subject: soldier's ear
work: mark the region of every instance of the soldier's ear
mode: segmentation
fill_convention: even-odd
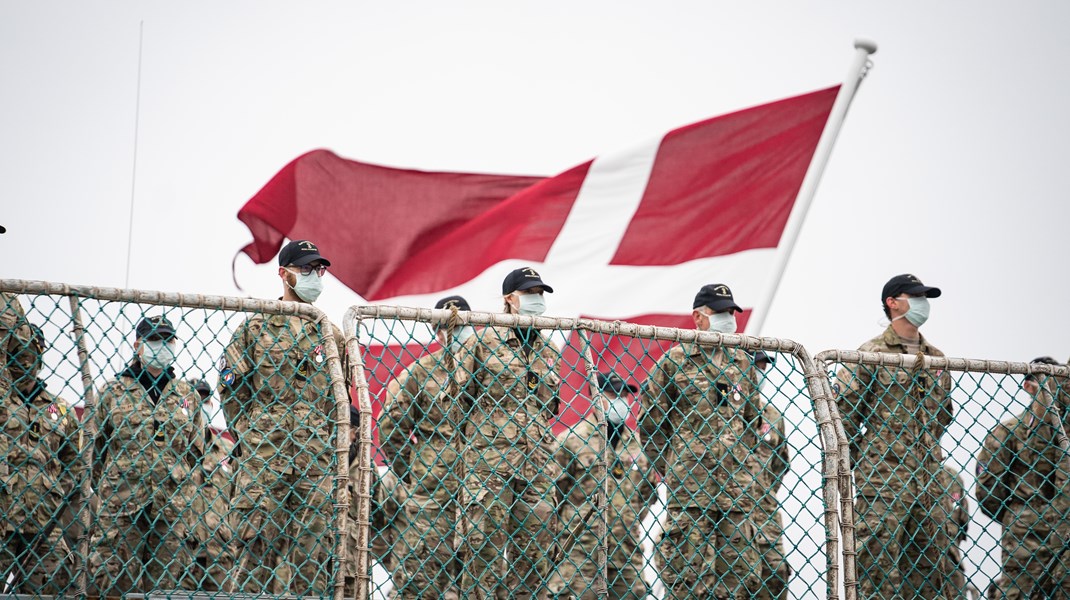
[[[692,311],[692,315],[696,330],[697,329],[703,329],[701,324],[701,320],[705,315],[696,309]]]

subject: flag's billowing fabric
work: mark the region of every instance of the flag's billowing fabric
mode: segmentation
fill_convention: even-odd
[[[488,270],[505,260],[537,265],[555,288],[549,315],[623,320],[661,326],[691,327],[690,303],[701,284],[728,282],[742,307],[758,306],[771,273],[777,248],[839,88],[834,87],[717,117],[681,128],[630,151],[602,156],[551,178],[414,171],[384,167],[343,159],[326,150],[311,151],[288,164],[238,212],[255,238],[244,250],[258,264],[273,259],[284,238],[313,240],[332,261],[331,274],[366,299],[375,301],[402,296],[471,292],[474,297],[493,298],[504,274]],[[637,384],[670,344],[594,336],[592,349],[598,371],[613,370]],[[382,389],[405,366],[435,347],[390,342],[368,349],[365,361],[374,408],[378,408]],[[575,336],[563,348],[562,425],[574,424],[588,409],[586,372]],[[473,304],[475,310],[500,310],[500,304],[490,307]],[[737,319],[742,331],[749,309]]]
[[[270,261],[285,238],[314,240],[326,256],[347,256],[333,265],[330,273],[369,301],[452,289],[506,259],[544,262],[585,186],[598,187],[588,179],[591,161],[549,178],[417,171],[390,168],[343,159],[324,149],[302,155],[287,165],[238,212],[255,239],[243,250],[257,264]],[[612,240],[611,265],[675,265],[701,258],[730,255],[750,249],[776,248],[839,87],[834,87],[702,121],[667,133],[657,144],[653,160],[641,165],[646,186],[623,235]],[[634,170],[637,162],[624,155],[606,169]],[[613,172],[599,174],[613,185]]]

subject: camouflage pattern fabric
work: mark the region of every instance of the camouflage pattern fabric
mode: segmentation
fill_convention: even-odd
[[[774,405],[763,400],[759,419],[750,425],[746,436],[752,449],[748,456],[750,469],[755,479],[756,505],[751,517],[757,529],[757,539],[758,551],[761,557],[761,584],[756,597],[762,600],[786,600],[791,570],[786,559],[783,535],[783,526],[778,497],[783,481],[790,468],[790,456],[784,415]]]
[[[229,507],[235,483],[235,467],[233,459],[235,443],[208,428],[205,432],[207,452],[194,474],[194,481],[196,485],[191,503],[192,532],[187,538],[195,563],[190,566],[190,576],[184,579],[188,589],[210,592],[221,591],[225,578],[235,564],[231,544],[234,534],[234,526]]]
[[[948,372],[860,366],[838,372],[835,388],[855,471],[858,564],[860,596],[885,598],[902,597],[936,598],[948,595],[951,569],[946,560],[952,541],[943,522],[934,516],[951,512],[949,498],[942,492],[937,476],[942,469],[943,453],[938,442],[952,419],[951,378]],[[890,326],[882,334],[859,347],[861,351],[902,354],[907,351],[903,341]],[[921,335],[920,353],[930,356],[944,356]]]
[[[760,559],[756,542],[757,530],[749,518],[755,508],[754,482],[745,435],[747,425],[758,417],[757,374],[749,355],[736,349],[706,348],[693,344],[673,346],[658,362],[640,394],[643,408],[638,426],[647,443],[647,454],[656,458],[668,488],[666,532],[656,550],[663,555],[659,561],[666,566],[661,576],[672,596],[707,595],[721,598],[746,597],[759,587]]]

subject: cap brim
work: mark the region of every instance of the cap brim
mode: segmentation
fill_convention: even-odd
[[[919,285],[902,290],[905,294],[919,296],[923,295],[928,298],[938,298],[943,292],[938,288],[929,286]]]
[[[724,299],[726,300],[716,300],[707,304],[707,307],[717,312],[723,311],[728,309],[732,309],[736,312],[741,312],[744,310],[740,307],[732,300]]]
[[[176,337],[173,329],[165,327],[159,327],[146,333],[142,338],[148,338],[154,336],[162,338],[168,339]]]
[[[331,265],[330,261],[326,259],[317,253],[318,254],[304,255],[300,256],[299,258],[289,264],[293,266],[305,266],[317,260],[321,261],[324,266],[329,266]]]
[[[517,287],[515,291],[525,291],[531,289],[535,287],[540,287],[544,288],[544,291],[548,293],[553,293],[554,289],[540,280],[532,280],[530,281],[526,281]]]

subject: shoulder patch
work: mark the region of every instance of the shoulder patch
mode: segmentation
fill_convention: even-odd
[[[978,462],[976,466],[976,474],[977,476],[981,476],[987,469],[986,465],[980,462]]]

